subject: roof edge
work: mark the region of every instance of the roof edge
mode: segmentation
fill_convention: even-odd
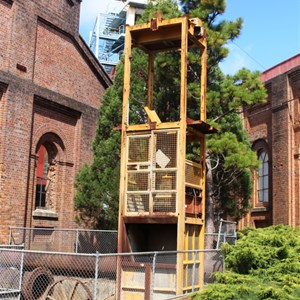
[[[296,67],[300,65],[300,53],[297,54],[270,68],[264,71],[261,75],[260,79],[264,82],[268,81],[269,80],[282,74],[287,72],[295,67]]]

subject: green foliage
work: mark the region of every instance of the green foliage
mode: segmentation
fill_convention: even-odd
[[[104,229],[117,228],[118,212],[119,161],[120,141],[120,133],[111,129],[120,124],[121,112],[121,104],[119,95],[121,91],[112,87],[110,87],[105,94],[100,111],[99,125],[93,145],[94,159],[93,163],[82,168],[77,176],[75,184],[77,192],[74,200],[76,209],[78,210],[77,222],[85,222],[94,227]]]
[[[225,256],[227,272],[216,274],[216,283],[207,286],[203,291],[195,295],[193,299],[197,300],[220,299],[218,300],[232,299],[236,300],[243,299],[251,300],[268,299],[278,299],[282,300],[291,299],[295,300],[300,298],[300,276],[299,278],[300,266],[299,254],[300,246],[300,229],[294,229],[288,226],[280,225],[260,229],[247,228],[240,232],[236,247],[225,243],[222,250]]]
[[[258,163],[256,153],[251,150],[247,135],[243,127],[239,112],[240,108],[244,105],[251,105],[257,103],[263,103],[266,98],[266,92],[261,81],[259,81],[259,72],[250,72],[246,69],[242,69],[233,76],[228,75],[224,76],[220,71],[215,71],[214,81],[210,82],[207,100],[208,117],[212,120],[211,122],[219,129],[219,133],[208,137],[207,147],[210,159],[214,162],[213,178],[214,182],[211,193],[219,213],[224,219],[229,215],[239,220],[246,213],[249,206],[249,200],[252,194],[251,171],[258,169]]]
[[[138,22],[138,23],[142,23],[147,22],[151,19],[157,17],[157,14],[160,13],[164,19],[176,18],[184,14],[179,10],[178,9],[177,5],[174,1],[166,0],[158,0],[154,2],[150,1],[149,2],[146,8]]]

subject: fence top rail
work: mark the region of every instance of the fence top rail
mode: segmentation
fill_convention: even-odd
[[[9,226],[10,229],[28,230],[33,230],[50,231],[76,231],[74,232],[80,231],[97,232],[108,232],[117,233],[117,230],[98,230],[94,229],[72,228],[52,228],[34,227],[23,227],[13,226]]]
[[[205,233],[205,236],[220,236],[218,235],[229,237],[236,237],[236,234],[221,233],[220,234],[218,233]]]
[[[96,257],[98,256],[102,257],[121,256],[131,256],[160,255],[164,255],[177,254],[184,253],[182,254],[191,253],[214,252],[221,252],[221,250],[219,249],[208,249],[194,250],[172,251],[161,251],[145,252],[141,252],[119,253],[82,253],[66,252],[44,251],[35,250],[15,249],[10,249],[11,247],[4,248],[3,249],[1,244],[0,247],[0,252],[4,251],[9,252],[19,252],[24,253],[43,254],[56,255],[81,256],[85,256],[87,257],[92,256]]]
[[[0,249],[5,248],[24,248],[24,243],[20,244],[0,244]]]
[[[224,219],[220,219],[220,223],[224,223],[235,224],[236,226],[237,223],[238,222],[225,220]]]

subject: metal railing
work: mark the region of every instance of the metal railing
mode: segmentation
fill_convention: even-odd
[[[9,226],[9,245],[24,245],[24,248],[28,250],[53,251],[60,252],[89,253],[117,253],[117,231],[111,230],[72,229],[58,228],[33,228],[17,227]]]
[[[170,299],[176,297],[177,290],[176,281],[176,260],[182,260],[192,252],[196,260],[201,254],[205,254],[205,261],[210,260],[215,267],[218,263],[222,267],[223,259],[219,250],[207,250],[156,252],[110,254],[102,254],[98,253],[90,254],[20,250],[0,247],[0,297],[5,296],[11,299],[55,299],[79,299],[131,299],[135,297],[141,299]],[[201,274],[195,263],[192,268],[188,269],[183,279],[186,284],[183,294],[199,290],[198,279]],[[214,270],[212,267],[209,271],[205,271],[204,277],[205,283]],[[223,271],[219,267],[217,271]]]

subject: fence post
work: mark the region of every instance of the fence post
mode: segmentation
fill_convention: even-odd
[[[153,260],[152,265],[152,271],[151,286],[151,298],[152,300],[154,299],[154,295],[155,281],[154,283],[155,276],[156,260],[157,256],[157,252],[154,252]]]
[[[21,254],[20,269],[19,284],[19,292],[18,299],[21,299],[21,295],[22,283],[23,274],[24,258],[24,249],[22,249],[20,250]]]
[[[196,264],[196,258],[197,250],[195,250],[194,253],[193,269],[192,276],[192,292],[194,292],[195,280]]]
[[[99,253],[97,250],[96,255],[95,271],[94,291],[94,300],[98,299],[97,298],[97,284],[98,276],[99,260]]]
[[[10,225],[9,228],[9,239],[8,244],[11,245],[12,237],[12,229]]]
[[[76,236],[75,249],[75,253],[77,254],[78,253],[78,249],[79,237],[79,231],[77,228],[76,232]]]
[[[221,218],[219,226],[218,236],[216,249],[219,249],[220,245],[220,238],[222,227],[223,219]]]

